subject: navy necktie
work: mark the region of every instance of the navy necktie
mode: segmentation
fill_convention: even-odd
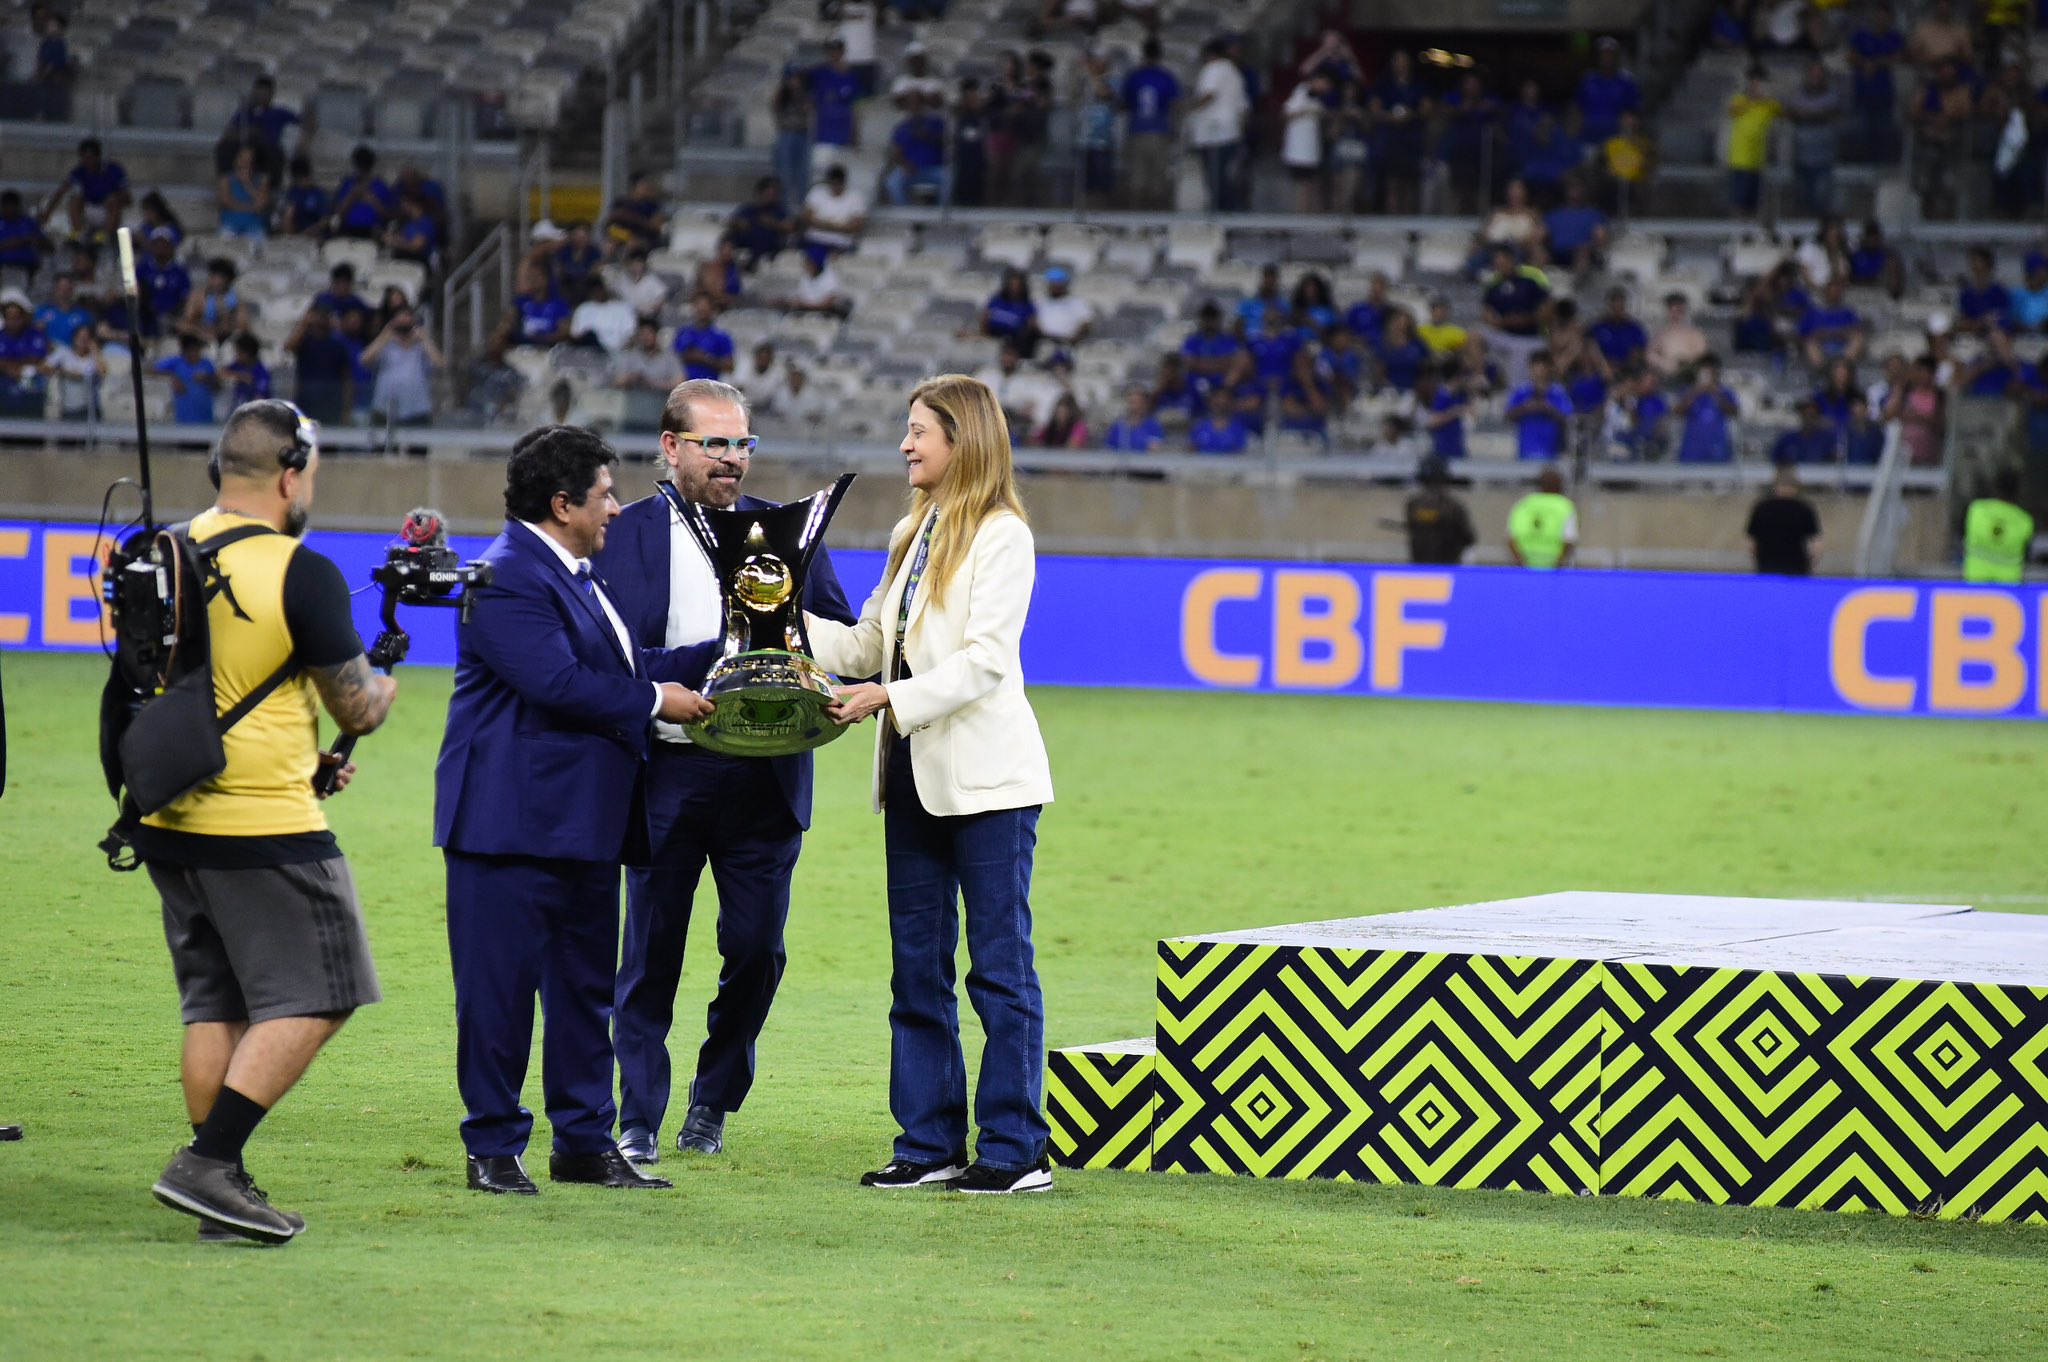
[[[596,590],[593,572],[589,562],[580,562],[575,573],[576,579],[581,583],[586,594],[594,596]]]

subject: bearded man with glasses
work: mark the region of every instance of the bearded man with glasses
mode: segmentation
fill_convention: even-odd
[[[722,966],[676,1142],[677,1150],[715,1155],[723,1150],[725,1116],[741,1107],[754,1077],[757,1042],[785,965],[784,935],[793,871],[811,815],[812,759],[809,753],[772,758],[723,756],[694,745],[679,726],[659,723],[645,785],[653,853],[648,867],[627,870],[628,909],[615,995],[614,1037],[619,1073],[619,1150],[637,1164],[656,1163],[672,1086],[667,1046],[695,894],[707,864],[718,894],[717,941]],[[639,646],[673,647],[713,640],[721,635],[721,595],[711,562],[665,497],[653,494],[624,508],[596,562]],[[684,500],[714,509],[763,509],[771,504],[740,492],[756,451],[746,396],[725,382],[696,377],[673,388],[663,410],[660,441],[669,480]],[[804,609],[849,624],[854,616],[822,547],[806,576]]]

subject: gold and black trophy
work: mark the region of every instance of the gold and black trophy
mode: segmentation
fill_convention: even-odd
[[[835,699],[833,679],[810,657],[802,606],[805,579],[830,519],[856,475],[848,473],[826,490],[780,506],[754,510],[706,508],[687,501],[667,481],[656,485],[707,554],[720,585],[723,626],[718,660],[711,666],[702,693],[717,706],[709,720],[685,726],[692,741],[713,752],[747,756],[787,755],[824,745],[844,732],[824,711]]]

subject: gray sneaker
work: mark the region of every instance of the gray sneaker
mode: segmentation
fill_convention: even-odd
[[[287,1243],[304,1225],[272,1207],[241,1166],[227,1161],[204,1158],[187,1146],[179,1149],[152,1187],[153,1196],[170,1208],[218,1223],[244,1238],[275,1244]]]
[[[253,1243],[235,1230],[220,1222],[207,1217],[200,1217],[197,1238],[200,1243]],[[292,1228],[294,1236],[305,1229],[304,1217],[293,1211],[279,1211],[279,1213]],[[259,1197],[268,1197],[260,1187],[254,1187],[252,1182],[252,1188]]]

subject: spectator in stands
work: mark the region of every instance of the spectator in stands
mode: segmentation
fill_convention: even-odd
[[[1885,428],[1873,415],[1870,404],[1864,395],[1858,394],[1851,399],[1849,422],[1843,434],[1843,456],[1846,463],[1857,465],[1874,465],[1880,461],[1887,438]]]
[[[253,154],[256,170],[274,184],[282,178],[286,167],[283,142],[287,130],[301,122],[297,112],[275,103],[275,82],[269,75],[259,75],[252,83],[249,93],[230,117],[214,150],[216,172],[225,176],[236,163],[238,153],[245,148]]]
[[[784,201],[781,182],[775,176],[765,176],[755,181],[752,199],[737,208],[728,220],[726,233],[738,250],[742,266],[749,271],[756,269],[763,261],[772,260],[788,243],[796,224]]]
[[[1781,433],[1772,445],[1771,462],[1779,466],[1802,463],[1832,463],[1838,461],[1839,439],[1836,431],[1824,418],[1816,401],[1811,396],[1800,399],[1798,405],[1798,425]]]
[[[1153,417],[1169,430],[1183,430],[1194,420],[1200,398],[1185,355],[1178,352],[1171,352],[1161,357],[1159,372],[1149,395],[1149,406]]]
[[[1444,461],[1464,458],[1467,453],[1467,425],[1471,410],[1470,395],[1460,383],[1452,381],[1448,368],[1432,364],[1424,367],[1417,378],[1413,407],[1417,421],[1427,438],[1431,456]]]
[[[545,348],[568,341],[571,310],[556,290],[544,267],[531,258],[518,265],[516,291],[504,328],[506,343],[515,346]],[[336,308],[337,316],[347,315]]]
[[[366,311],[351,311],[339,314],[336,319],[336,335],[349,355],[352,400],[351,419],[357,413],[367,414],[371,409],[372,376],[362,358],[371,340],[370,325],[374,314]]]
[[[794,294],[783,302],[784,310],[824,314],[842,318],[850,313],[853,303],[829,257],[821,258],[806,254],[800,259],[803,275]]]
[[[1267,425],[1267,410],[1270,391],[1267,381],[1259,375],[1257,362],[1250,350],[1246,349],[1234,356],[1217,386],[1229,394],[1232,409],[1251,431],[1263,434]]]
[[[1363,86],[1348,83],[1341,91],[1329,127],[1330,211],[1349,214],[1365,210],[1362,192],[1370,149],[1370,115]]]
[[[1781,460],[1769,494],[1752,509],[1744,532],[1750,540],[1756,570],[1765,575],[1809,576],[1821,549],[1821,526],[1815,507],[1802,496],[1796,462]]]
[[[1429,301],[1430,320],[1417,327],[1418,336],[1427,348],[1433,361],[1455,354],[1466,344],[1469,334],[1466,328],[1455,323],[1452,318],[1450,298],[1440,293],[1432,296]]]
[[[607,239],[614,251],[628,249],[636,245],[651,251],[662,248],[669,225],[669,218],[653,176],[637,170],[630,177],[627,193],[608,206],[605,227]]]
[[[810,155],[812,173],[846,167],[860,139],[856,104],[863,92],[859,78],[850,66],[845,41],[835,38],[826,43],[826,60],[811,68],[808,78],[813,120]]]
[[[1902,259],[1886,242],[1880,225],[1874,219],[1865,223],[1857,243],[1849,256],[1849,275],[1852,285],[1880,287],[1896,300],[1904,291],[1904,268]]]
[[[712,254],[699,265],[692,290],[693,295],[709,299],[715,312],[722,312],[739,301],[744,281],[735,242],[729,232],[721,235],[714,245]]]
[[[1755,218],[1761,203],[1762,173],[1766,162],[1771,128],[1782,111],[1782,104],[1769,93],[1767,73],[1760,67],[1751,68],[1744,89],[1731,97],[1727,107],[1726,144],[1729,202],[1732,215],[1739,218]]]
[[[43,252],[50,248],[50,243],[37,219],[25,211],[20,193],[14,190],[0,191],[0,280],[30,284],[40,269]]]
[[[810,382],[807,371],[794,363],[788,367],[785,390],[776,398],[773,415],[795,426],[807,435],[814,435],[830,413],[832,407],[827,395]]]
[[[1855,365],[1846,359],[1838,359],[1828,364],[1821,385],[1812,395],[1818,411],[1839,436],[1847,427],[1853,402],[1863,391],[1857,376]]]
[[[237,151],[229,169],[218,177],[216,195],[221,233],[259,241],[267,235],[272,201],[272,181],[257,166],[256,151],[245,145]]]
[[[890,100],[902,113],[913,114],[924,108],[944,108],[946,90],[944,82],[931,70],[927,49],[921,41],[913,40],[904,48],[904,68],[892,83],[890,89]]]
[[[174,245],[182,245],[186,234],[183,223],[160,191],[151,190],[142,195],[138,203],[138,235],[146,238],[159,229],[168,231]]]
[[[608,283],[614,295],[631,306],[637,317],[649,319],[658,318],[670,294],[670,285],[648,268],[648,253],[642,248],[631,248],[626,253],[621,264],[608,274]]]
[[[1211,212],[1235,211],[1241,206],[1236,195],[1237,160],[1242,153],[1245,124],[1251,107],[1242,72],[1230,61],[1228,43],[1215,38],[1204,46],[1187,125],[1189,138],[1202,161],[1208,207]]]
[[[1650,185],[1656,162],[1656,145],[1644,130],[1640,114],[1634,111],[1625,111],[1616,132],[1599,145],[1602,199],[1608,210],[1624,215],[1648,210]]]
[[[1506,109],[1503,119],[1503,129],[1505,133],[1505,163],[1510,174],[1519,175],[1533,153],[1536,129],[1553,114],[1544,100],[1541,85],[1534,78],[1525,78],[1520,85],[1515,101]]]
[[[149,232],[147,253],[136,261],[137,280],[142,302],[141,330],[143,335],[154,337],[161,334],[166,324],[174,324],[182,315],[194,287],[189,273],[176,256],[176,241],[169,227],[158,227]]]
[[[59,404],[59,419],[69,421],[96,420],[99,414],[99,394],[110,369],[90,326],[80,326],[73,332],[67,345],[55,346],[45,362],[46,371],[56,380]]]
[[[1430,352],[1417,336],[1413,315],[1406,308],[1396,308],[1388,314],[1380,342],[1375,351],[1377,386],[1403,393],[1412,392],[1419,374],[1431,361]]]
[[[1240,301],[1237,311],[1239,321],[1244,328],[1254,330],[1264,325],[1268,312],[1275,313],[1284,319],[1287,315],[1289,307],[1278,265],[1270,263],[1261,268],[1259,281],[1251,295]]]
[[[1035,206],[1043,201],[1042,168],[1050,137],[1050,122],[1054,99],[1052,82],[1053,60],[1047,53],[1033,49],[1024,59],[1023,78],[1006,86],[1001,114],[1011,138],[1010,153],[997,167],[996,201],[1021,206]]]
[[[1971,81],[1964,76],[1962,66],[1952,59],[1940,62],[1924,84],[1912,111],[1916,130],[1914,184],[1921,200],[1922,215],[1931,219],[1953,218],[1956,210],[1956,185],[1962,162],[1967,158],[1967,141],[1976,109],[1976,95]]]
[[[2044,169],[2044,131],[2048,131],[2041,99],[2034,87],[2023,55],[2015,53],[2005,61],[1994,84],[1985,92],[1978,108],[1979,123],[1992,147],[1990,163],[1992,208],[1999,217],[2024,218],[2038,205],[2042,194]]]
[[[571,315],[568,328],[571,344],[604,350],[607,354],[614,354],[623,349],[631,339],[638,319],[630,304],[613,297],[601,275],[594,275],[585,281],[580,301]]]
[[[1376,346],[1384,329],[1386,315],[1396,306],[1389,294],[1389,279],[1383,271],[1375,271],[1369,276],[1367,296],[1347,309],[1343,323],[1351,333],[1368,346]]]
[[[846,67],[856,80],[855,98],[866,98],[876,94],[879,86],[879,65],[876,48],[879,7],[870,0],[826,0],[821,10],[825,17],[838,25],[835,38],[828,40],[828,49],[836,44],[843,53]]]
[[[1526,182],[1517,176],[1507,181],[1501,202],[1492,208],[1479,231],[1475,269],[1482,270],[1490,262],[1494,248],[1506,246],[1518,261],[1535,259],[1543,239],[1544,219],[1531,202]]]
[[[1617,385],[1611,416],[1610,432],[1613,442],[1626,457],[1644,461],[1661,460],[1668,451],[1668,420],[1671,408],[1655,372],[1646,368],[1625,375]]]
[[[1897,161],[1900,150],[1896,72],[1905,49],[1905,38],[1896,27],[1893,6],[1881,1],[1869,10],[1867,20],[1852,31],[1849,41],[1849,61],[1852,73],[1851,104],[1854,116],[1853,152],[1857,159],[1888,165]]]
[[[814,109],[810,75],[793,65],[784,68],[779,84],[771,97],[771,115],[776,132],[773,154],[774,177],[799,201],[810,185]]]
[[[1148,453],[1162,445],[1166,438],[1164,429],[1152,412],[1150,395],[1144,388],[1133,388],[1125,394],[1125,413],[1109,426],[1104,437],[1104,447],[1115,451],[1131,453]]]
[[[1391,55],[1385,77],[1372,87],[1369,107],[1373,131],[1370,163],[1381,192],[1381,210],[1389,214],[1413,214],[1419,210],[1427,127],[1433,112],[1433,101],[1415,76],[1412,59],[1406,51],[1397,50]]]
[[[1320,75],[1313,75],[1299,82],[1290,93],[1281,111],[1283,120],[1282,160],[1296,189],[1296,211],[1306,214],[1322,211],[1324,167],[1323,132],[1329,117],[1326,101],[1330,91],[1327,79]]]
[[[367,145],[358,145],[350,155],[351,172],[342,178],[333,194],[331,229],[337,236],[373,240],[379,239],[387,221],[396,210],[396,197],[388,183],[376,174],[376,155]]]
[[[438,181],[426,175],[417,164],[409,163],[401,167],[392,189],[402,204],[407,195],[418,197],[425,207],[427,217],[433,222],[435,230],[435,245],[437,252],[447,246],[448,207],[445,187]]]
[[[964,332],[963,335],[979,334],[1014,346],[1021,356],[1028,358],[1034,355],[1038,341],[1037,308],[1031,296],[1029,279],[1023,270],[1012,267],[1004,270],[998,289],[983,307],[977,330]]]
[[[1799,87],[1783,102],[1784,114],[1792,125],[1791,160],[1797,202],[1801,212],[1821,217],[1834,212],[1834,173],[1839,151],[1837,130],[1841,115],[1841,101],[1826,65],[1817,57],[1807,61]]]
[[[99,139],[90,137],[79,142],[77,163],[60,182],[38,219],[46,224],[61,208],[66,214],[72,234],[92,240],[109,239],[120,224],[130,199],[127,174],[121,163],[105,159]]]
[[[72,337],[78,330],[92,330],[92,315],[77,301],[75,280],[69,274],[59,274],[53,280],[51,286],[51,300],[34,309],[34,325],[43,332],[53,347],[70,347]]]
[[[673,342],[673,349],[683,362],[686,379],[722,379],[734,366],[734,344],[729,334],[716,327],[714,307],[709,299],[700,296],[693,299],[691,325],[677,328]]]
[[[1291,369],[1279,385],[1279,427],[1282,431],[1305,435],[1326,446],[1329,439],[1329,419],[1335,407],[1335,396],[1331,383],[1319,372],[1315,352],[1304,346],[1294,351]]]
[[[78,73],[78,65],[71,57],[66,36],[68,21],[62,13],[52,8],[37,6],[31,10],[32,20],[40,10],[40,22],[35,25],[39,37],[31,79],[40,97],[38,102],[41,119],[48,122],[64,122],[70,119],[70,88]]]
[[[1076,399],[1070,392],[1062,392],[1053,402],[1046,419],[1033,433],[1032,442],[1039,447],[1083,449],[1090,447],[1089,428]]]
[[[384,425],[423,426],[431,423],[433,412],[432,373],[444,362],[437,348],[409,310],[396,316],[365,349],[360,360],[373,376],[370,405],[377,419]],[[592,287],[602,290],[602,282],[593,279]]]
[[[2024,259],[2024,283],[2009,292],[2007,327],[2015,333],[2039,332],[2048,327],[2048,253],[2033,250]]]
[[[289,171],[290,179],[284,193],[284,211],[280,229],[285,235],[324,237],[331,217],[332,200],[326,191],[313,181],[310,159],[301,155],[292,158]]]
[[[1523,460],[1554,461],[1566,453],[1572,410],[1571,400],[1565,388],[1555,381],[1550,353],[1540,349],[1527,356],[1527,380],[1514,388],[1508,396],[1504,416],[1516,429],[1518,458]]]
[[[355,290],[355,270],[346,260],[336,264],[330,271],[328,287],[314,296],[313,306],[323,308],[335,316],[351,311],[369,311],[370,304]]]
[[[576,220],[566,224],[564,238],[552,253],[550,272],[559,290],[569,297],[581,297],[587,281],[600,270],[604,254],[593,238],[588,221]]]
[[[1995,278],[1995,262],[1991,248],[1976,246],[1969,249],[1967,257],[1967,274],[1959,289],[1955,330],[1965,334],[1981,335],[2008,327],[2012,301],[2007,289]]]
[[[1621,43],[1612,36],[1604,36],[1597,43],[1596,66],[1582,76],[1575,101],[1583,120],[1584,135],[1590,141],[1603,142],[1620,131],[1623,114],[1640,113],[1642,106],[1640,90],[1634,76],[1622,68]]]
[[[1610,241],[1606,214],[1593,205],[1583,175],[1573,174],[1565,179],[1565,202],[1550,211],[1544,218],[1545,250],[1550,263],[1580,273],[1588,272],[1600,264]]]
[[[180,315],[181,326],[185,330],[199,335],[214,344],[222,343],[248,327],[248,310],[234,286],[237,273],[233,260],[219,256],[208,262],[206,281],[201,290],[190,294]]]
[[[1555,300],[1546,315],[1543,330],[1544,347],[1550,354],[1553,372],[1561,378],[1573,368],[1582,355],[1591,355],[1599,368],[1604,372],[1605,362],[1579,316],[1576,301],[1570,298]]]
[[[1970,66],[1974,58],[1973,42],[1968,26],[1957,20],[1951,0],[1934,0],[1914,25],[1905,43],[1906,58],[1925,76],[1933,76],[1943,65],[1953,64],[1959,68]]]
[[[1509,555],[1515,566],[1546,570],[1569,567],[1575,557],[1578,534],[1576,507],[1565,493],[1564,475],[1553,465],[1538,471],[1536,490],[1520,498],[1511,509],[1507,529]]]
[[[173,393],[173,419],[177,424],[210,425],[214,418],[214,399],[221,386],[220,377],[213,362],[207,355],[207,341],[199,335],[185,332],[178,337],[178,353],[158,360],[151,367],[151,372],[169,376]]]
[[[1689,299],[1684,293],[1674,292],[1665,296],[1666,320],[1651,341],[1645,356],[1650,367],[1666,380],[1682,378],[1709,353],[1709,342],[1704,332],[1691,320]]]
[[[383,236],[384,248],[393,258],[431,268],[434,263],[437,249],[437,230],[425,200],[415,194],[400,195],[398,214],[387,224]]]
[[[921,96],[907,96],[907,113],[892,131],[888,151],[889,169],[883,180],[891,204],[907,206],[916,192],[925,191],[942,207],[949,202],[948,139],[942,97],[926,102]]]
[[[1808,312],[1799,324],[1799,337],[1804,357],[1809,366],[1818,371],[1825,369],[1830,361],[1840,358],[1854,364],[1862,359],[1867,343],[1866,322],[1846,298],[1846,279],[1837,277],[1830,280],[1824,291],[1822,302]]]
[[[1673,411],[1682,423],[1678,460],[1687,463],[1727,463],[1734,459],[1734,439],[1732,424],[1739,416],[1740,406],[1735,394],[1721,383],[1720,360],[1710,352],[1698,361],[1692,386],[1677,400]]]
[[[1512,383],[1522,379],[1529,356],[1542,347],[1541,328],[1550,297],[1549,281],[1540,269],[1519,263],[1512,248],[1496,244],[1491,253],[1492,270],[1484,282],[1481,313],[1489,329],[1489,343],[1501,356]]]
[[[1208,393],[1223,381],[1233,362],[1245,349],[1243,342],[1222,327],[1222,308],[1213,300],[1207,300],[1199,308],[1196,330],[1184,340],[1180,351],[1188,364],[1190,395],[1206,404]]]
[[[1459,87],[1440,103],[1442,118],[1436,150],[1437,158],[1444,164],[1454,199],[1453,212],[1476,213],[1483,196],[1482,172],[1490,163],[1497,171],[1505,156],[1505,147],[1496,141],[1502,112],[1501,104],[1487,91],[1484,80],[1478,73],[1469,71],[1462,76]]]
[[[1045,272],[1046,296],[1037,304],[1035,322],[1039,335],[1062,349],[1071,349],[1086,340],[1097,318],[1096,309],[1090,302],[1073,294],[1071,290],[1071,273],[1063,266],[1053,266]]]
[[[1648,333],[1630,314],[1628,290],[1622,286],[1609,289],[1606,298],[1606,312],[1587,328],[1587,335],[1609,365],[1616,370],[1634,370],[1644,362],[1649,343]]]
[[[1189,446],[1194,452],[1209,454],[1242,454],[1248,449],[1251,432],[1244,421],[1236,414],[1230,393],[1220,386],[1207,393],[1204,415],[1190,427],[1188,436]]]
[[[1120,96],[1126,113],[1125,155],[1127,167],[1128,207],[1143,211],[1165,211],[1173,206],[1172,170],[1174,165],[1176,108],[1182,97],[1182,86],[1171,70],[1162,64],[1162,45],[1156,36],[1144,40],[1141,63],[1125,75]]]
[[[29,299],[20,289],[9,287],[0,291],[0,416],[40,419],[44,416],[45,394],[43,367],[51,352],[48,340],[34,324]]]
[[[1941,462],[1946,419],[1946,400],[1938,383],[1936,364],[1931,358],[1923,356],[1911,362],[1905,383],[1890,394],[1884,413],[1884,419],[1901,423],[1901,437],[1913,466],[1935,466]]]
[[[626,347],[612,355],[608,372],[611,386],[629,392],[656,394],[665,399],[670,390],[683,380],[683,369],[678,356],[660,346],[658,325],[651,318],[642,317],[635,322],[631,339]]]
[[[261,360],[261,343],[255,335],[245,331],[234,336],[232,344],[232,359],[222,370],[222,377],[230,386],[230,409],[251,401],[267,399],[272,396],[272,380],[270,372]]]
[[[1806,287],[1812,290],[1823,289],[1830,280],[1839,276],[1847,280],[1850,272],[1851,249],[1846,236],[1846,229],[1840,216],[1828,215],[1822,217],[1815,233],[1800,243],[1794,252],[1792,258]]]
[[[1334,298],[1327,276],[1311,269],[1300,276],[1289,299],[1288,318],[1292,325],[1311,336],[1318,336],[1339,321]]]
[[[2009,337],[2002,330],[1988,333],[1983,350],[1975,359],[1961,366],[1953,379],[1952,391],[1961,396],[1979,398],[2023,397],[2027,378],[2027,366],[2014,354]]]
[[[1532,199],[1539,208],[1548,209],[1562,201],[1565,181],[1581,170],[1588,149],[1575,130],[1578,113],[1572,109],[1564,121],[1547,113],[1538,123],[1531,137],[1527,158],[1520,164],[1519,173],[1529,186]]]
[[[980,79],[969,77],[961,81],[954,109],[951,149],[952,169],[952,203],[960,207],[979,207],[988,203],[990,182],[989,143],[993,122]]]
[[[868,202],[859,191],[849,188],[845,167],[834,164],[825,171],[822,182],[813,186],[806,198],[800,219],[806,250],[820,257],[854,249],[865,226]]]

